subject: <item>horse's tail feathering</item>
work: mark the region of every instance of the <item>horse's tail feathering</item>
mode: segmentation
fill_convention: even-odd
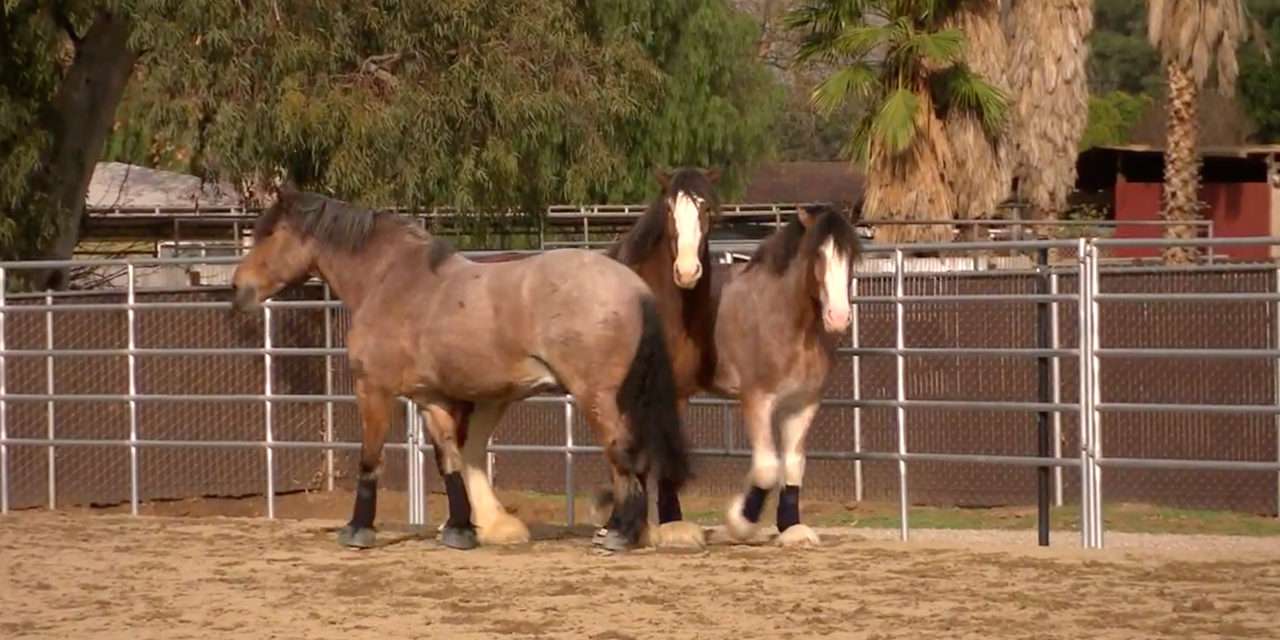
[[[639,344],[617,396],[618,406],[631,425],[633,442],[633,456],[645,451],[657,469],[658,477],[669,483],[673,489],[678,491],[690,477],[689,457],[677,409],[677,391],[661,321],[653,298],[646,295],[641,302],[643,325]]]

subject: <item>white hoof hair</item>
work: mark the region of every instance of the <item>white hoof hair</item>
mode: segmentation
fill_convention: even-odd
[[[695,523],[684,521],[674,521],[660,525],[657,529],[655,540],[657,548],[684,549],[704,549],[706,545],[706,536],[702,527]]]
[[[519,519],[507,513],[501,513],[493,521],[477,527],[477,531],[479,542],[484,545],[512,545],[528,543],[530,539],[530,534],[526,525]]]
[[[740,542],[752,539],[759,527],[759,523],[754,523],[745,518],[743,511],[745,496],[739,495],[733,499],[726,513],[726,530],[732,539]]]
[[[803,524],[796,524],[789,527],[778,536],[777,541],[778,545],[784,547],[815,547],[821,544],[818,534],[811,528]]]

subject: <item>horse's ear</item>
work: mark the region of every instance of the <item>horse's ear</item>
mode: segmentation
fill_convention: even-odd
[[[797,218],[800,223],[805,229],[809,229],[814,223],[817,217],[816,213],[804,206],[797,207]]]
[[[670,170],[664,168],[655,169],[655,178],[664,191],[669,190],[672,174]]]
[[[722,174],[721,168],[714,167],[707,170],[705,173],[707,180],[713,185],[718,184]]]

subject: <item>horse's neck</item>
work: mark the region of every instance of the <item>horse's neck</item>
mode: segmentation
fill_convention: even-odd
[[[317,260],[317,266],[321,276],[329,286],[335,296],[352,312],[358,310],[364,303],[368,296],[387,275],[388,267],[397,261],[409,259],[414,247],[393,238],[384,237],[373,239],[358,251],[323,250]]]
[[[815,328],[820,319],[809,291],[809,281],[812,263],[798,256],[776,280],[781,299],[778,308],[791,315],[793,322],[788,323],[800,332],[805,332]]]

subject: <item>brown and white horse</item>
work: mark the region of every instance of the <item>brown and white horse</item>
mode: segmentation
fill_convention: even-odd
[[[739,399],[752,449],[752,462],[747,491],[732,502],[726,517],[728,533],[736,539],[745,540],[755,533],[767,494],[781,483],[777,513],[780,544],[818,544],[818,535],[799,521],[799,494],[805,467],[805,438],[816,413],[840,335],[850,327],[850,272],[860,246],[853,226],[835,209],[823,206],[800,210],[798,217],[767,238],[747,264],[733,265],[720,295],[715,331],[717,366],[713,387],[716,392]],[[772,427],[776,420],[783,444],[781,460],[774,443]]]
[[[604,544],[617,551],[639,543],[648,521],[644,477],[653,465],[664,484],[678,488],[687,476],[688,460],[677,411],[676,389],[660,315],[651,292],[640,278],[617,262],[587,250],[558,250],[516,261],[482,264],[470,261],[411,222],[313,194],[287,191],[257,220],[254,246],[233,274],[236,308],[249,311],[287,286],[315,274],[324,279],[352,314],[347,346],[363,428],[357,492],[351,522],[339,532],[339,543],[360,548],[374,545],[377,480],[385,437],[397,395],[419,403],[435,447],[449,502],[449,517],[440,536],[446,546],[467,550],[481,543],[525,542],[530,538],[526,526],[506,512],[494,494],[485,473],[487,440],[509,404],[548,388],[562,387],[574,396],[612,467],[614,499],[621,507]]]
[[[720,172],[687,167],[671,171],[658,171],[656,175],[661,191],[640,218],[606,253],[637,273],[653,292],[667,342],[676,383],[679,411],[683,415],[689,397],[709,387],[715,368],[713,336],[715,317],[715,305],[708,242],[708,235],[713,218],[719,213],[719,200],[716,188]],[[686,545],[704,543],[701,527],[683,523],[677,488],[658,478],[658,519],[661,526],[659,544]],[[600,543],[609,526],[597,532],[596,541]],[[607,494],[597,505],[607,506]],[[609,522],[615,522],[616,512]]]

